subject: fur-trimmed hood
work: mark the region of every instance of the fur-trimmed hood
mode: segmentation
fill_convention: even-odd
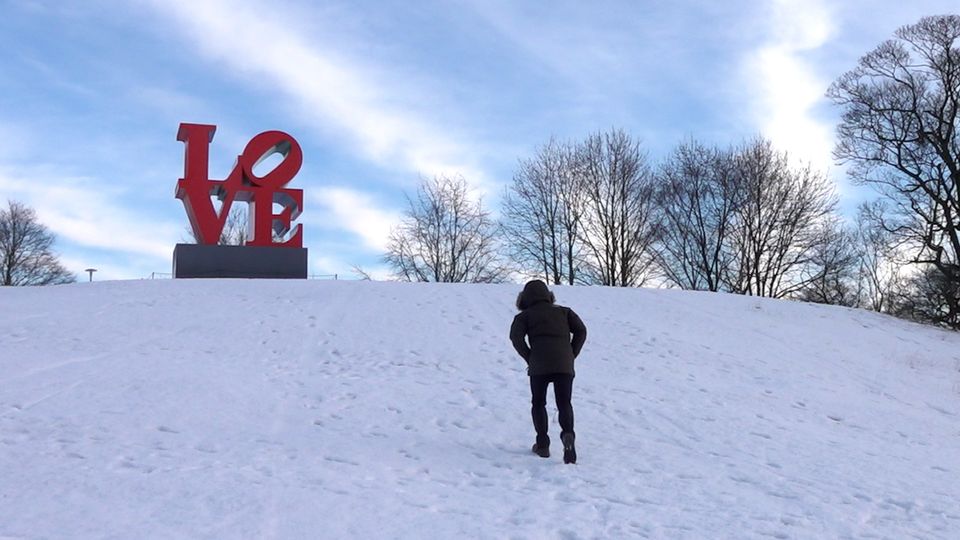
[[[516,302],[516,306],[518,310],[522,311],[540,302],[549,302],[551,305],[555,303],[555,294],[549,290],[546,284],[541,280],[533,280],[526,283],[523,290],[519,293]]]

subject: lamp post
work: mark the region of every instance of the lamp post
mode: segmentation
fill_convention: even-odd
[[[93,268],[89,268],[84,270],[89,273],[89,282],[92,282],[93,273],[97,271],[97,269]]]

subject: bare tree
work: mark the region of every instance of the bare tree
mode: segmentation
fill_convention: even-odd
[[[241,201],[235,201],[229,212],[224,220],[224,224],[218,240],[217,245],[241,246],[246,244],[247,240],[251,237],[250,206],[244,203],[241,207]],[[286,234],[279,234],[276,229],[271,229],[272,238],[274,242],[284,242],[287,238]],[[188,225],[185,229],[193,242],[197,243],[197,238],[191,226]]]
[[[580,147],[578,161],[584,197],[584,212],[581,229],[582,241],[589,255],[589,270],[592,280],[603,285],[620,286],[640,286],[648,279],[653,262],[651,246],[655,238],[656,227],[653,221],[653,176],[648,165],[646,154],[641,151],[640,144],[620,129],[604,133],[599,133],[589,136]]]
[[[392,267],[397,277],[409,281],[461,282],[501,282],[507,274],[498,257],[497,227],[483,208],[481,200],[471,201],[468,192],[468,185],[462,177],[439,176],[429,180],[422,179],[415,199],[407,198],[409,207],[401,223],[391,231],[387,252],[383,260]]]
[[[19,202],[8,200],[7,208],[0,210],[0,285],[11,286],[45,285],[71,283],[77,278],[63,267],[52,250],[55,237],[38,219],[34,210]]]
[[[904,295],[905,279],[902,269],[905,264],[898,252],[902,241],[888,230],[886,215],[886,207],[881,200],[861,204],[858,210],[854,235],[854,241],[858,264],[857,281],[857,291],[860,307],[880,312],[892,312],[898,299]]]
[[[926,289],[945,291],[944,295],[928,294],[920,297],[944,303],[918,312],[937,314],[933,321],[960,321],[960,296],[949,293],[960,288],[960,140],[957,135],[960,120],[960,15],[924,17],[918,23],[900,28],[893,39],[884,42],[860,60],[858,67],[843,75],[830,88],[827,95],[844,109],[834,156],[852,166],[848,171],[856,181],[875,187],[891,207],[890,231],[909,242],[913,254],[911,262],[921,265],[921,275],[937,280]],[[959,330],[958,323],[944,323]]]
[[[219,238],[217,245],[229,245],[240,246],[245,244],[250,232],[249,212],[248,208],[236,204],[232,206],[230,211],[224,220],[224,225]],[[191,240],[196,244],[197,238],[192,227],[188,225],[185,229]],[[274,233],[274,241],[282,240],[282,238]]]
[[[737,257],[727,285],[731,291],[744,294],[780,298],[790,296],[803,288],[811,276],[804,273],[821,238],[818,234],[820,225],[836,208],[836,196],[827,178],[809,168],[795,168],[790,165],[787,154],[775,151],[768,140],[758,139],[739,148],[735,155],[736,173],[743,189],[743,200],[738,209],[736,229],[732,238],[732,248]]]
[[[719,291],[734,259],[729,244],[739,206],[743,198],[730,153],[706,147],[692,140],[677,147],[659,168],[656,196],[656,206],[659,213],[660,230],[656,249],[659,266],[668,280],[684,289]]]
[[[364,281],[373,281],[372,276],[359,265],[352,265],[351,271],[356,275],[357,275],[359,280]]]
[[[566,283],[573,284],[578,279],[581,244],[578,236],[582,214],[582,190],[580,186],[575,150],[571,145],[559,143],[552,139],[548,144],[538,149],[534,157],[520,162],[519,167],[503,199],[501,220],[504,234],[513,258],[521,266],[555,284]]]
[[[960,317],[950,310],[951,301],[960,294],[960,284],[949,280],[933,265],[926,265],[923,272],[907,278],[908,285],[904,290],[902,294],[895,298],[891,311],[894,315],[920,322],[937,324],[956,329],[960,326]]]
[[[249,208],[245,208],[234,206],[226,217],[224,226],[220,236],[219,245],[244,245],[249,237],[250,230],[249,215]],[[273,234],[276,240],[276,233]]]
[[[804,266],[803,287],[797,292],[797,298],[803,301],[851,307],[858,306],[859,300],[857,281],[858,259],[853,234],[844,227],[838,216],[821,222],[816,235],[817,240],[811,251],[809,263]]]

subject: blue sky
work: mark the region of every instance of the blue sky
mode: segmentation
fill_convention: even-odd
[[[173,245],[187,238],[187,217],[173,189],[183,170],[183,145],[175,139],[181,121],[219,126],[210,150],[212,178],[225,178],[249,138],[274,128],[292,134],[303,148],[304,166],[289,187],[304,189],[304,245],[310,249],[310,274],[350,274],[355,264],[380,277],[388,273],[379,261],[391,226],[396,224],[420,176],[461,173],[494,210],[516,164],[552,137],[576,139],[616,126],[640,138],[655,162],[688,137],[725,146],[762,133],[782,149],[824,171],[837,182],[843,208],[851,210],[866,194],[850,185],[830,155],[838,112],[823,96],[830,83],[897,28],[926,16],[959,11],[956,1],[695,1],[551,2],[483,1],[353,2],[178,0],[0,1],[0,202],[11,198],[31,205],[56,236],[61,260],[85,279],[84,268],[99,268],[95,279],[135,279],[170,270]]]

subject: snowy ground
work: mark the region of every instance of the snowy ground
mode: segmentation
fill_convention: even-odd
[[[960,336],[862,311],[709,293],[593,288],[557,288],[558,302],[575,307],[590,329],[574,388],[580,464],[563,465],[553,421],[554,457],[545,460],[532,455],[527,378],[506,337],[519,285],[437,285],[360,282],[200,280],[96,283],[43,288],[0,288],[0,538],[925,538],[960,539]]]

